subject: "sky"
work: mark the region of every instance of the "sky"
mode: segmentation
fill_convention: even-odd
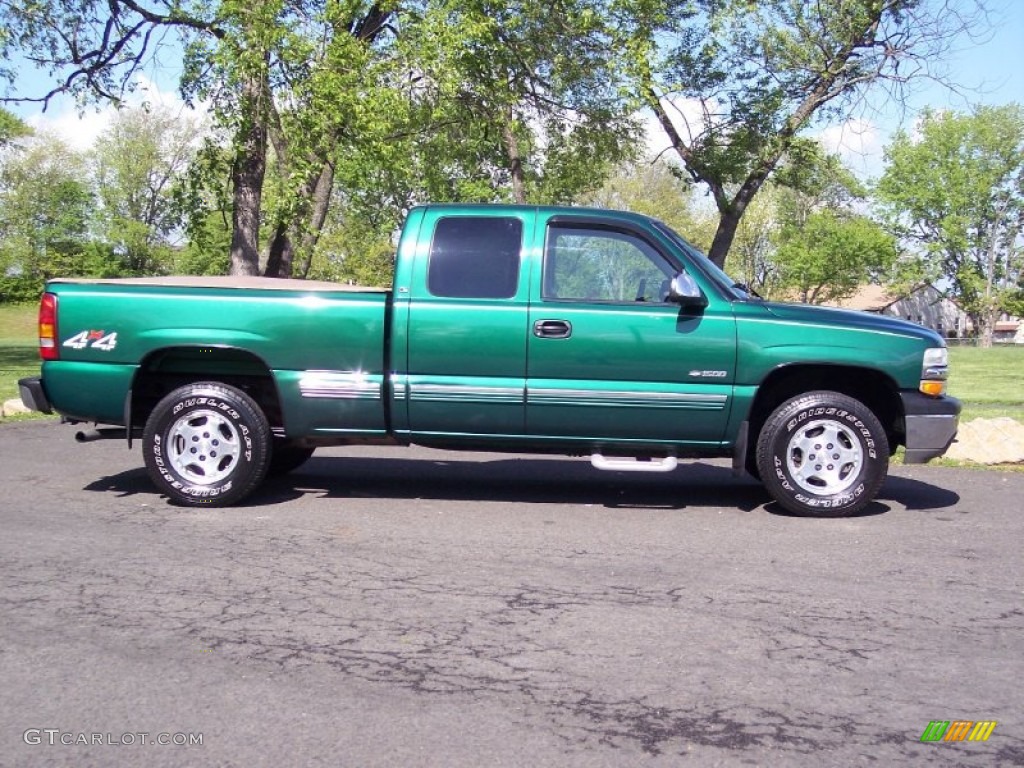
[[[893,104],[880,89],[871,91],[864,106],[845,123],[816,128],[811,135],[817,135],[828,149],[838,152],[853,171],[863,178],[877,177],[883,170],[883,148],[897,130],[913,131],[915,121],[924,107],[965,111],[978,104],[1001,105],[1015,102],[1024,105],[1024,0],[988,0],[991,28],[979,39],[960,38],[941,67],[948,71],[948,81],[961,85],[957,93],[939,83],[917,81],[905,106]],[[7,105],[34,128],[55,132],[76,148],[88,149],[110,121],[114,110],[89,108],[81,114],[67,99],[54,101],[44,114],[37,104]],[[139,106],[144,100],[177,110],[186,109],[174,90],[174,81],[164,70],[150,69],[149,76],[141,75],[139,87],[128,103]],[[20,93],[40,95],[50,89],[48,81],[27,71],[17,85]],[[647,147],[656,154],[666,146],[664,134],[651,116],[648,123]]]
[[[873,94],[866,113],[849,120],[846,124],[831,126],[821,132],[822,143],[841,154],[852,170],[865,177],[878,176],[882,169],[882,151],[890,138],[897,130],[912,132],[919,115],[925,107],[965,112],[978,105],[1024,104],[1024,0],[995,0],[989,4],[991,29],[979,39],[960,38],[941,67],[948,69],[948,82],[960,84],[956,92],[940,84],[922,80],[915,84],[905,109],[885,102],[880,93]]]

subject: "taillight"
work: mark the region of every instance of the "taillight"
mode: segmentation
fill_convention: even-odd
[[[40,357],[44,360],[59,360],[59,353],[57,327],[57,295],[49,293],[43,293],[40,303],[38,321],[38,329]]]

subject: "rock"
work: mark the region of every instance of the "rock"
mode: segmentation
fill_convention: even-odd
[[[967,460],[983,464],[995,464],[1024,462],[1024,425],[1008,417],[990,419],[976,419],[959,425],[957,438],[945,455],[948,459]]]
[[[16,414],[30,413],[30,409],[25,406],[20,399],[15,398],[5,401],[0,409],[0,417],[4,418]]]

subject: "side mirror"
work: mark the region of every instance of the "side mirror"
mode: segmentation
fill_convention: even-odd
[[[698,308],[706,307],[708,303],[707,299],[691,276],[685,272],[681,272],[671,279],[667,300],[683,307]]]

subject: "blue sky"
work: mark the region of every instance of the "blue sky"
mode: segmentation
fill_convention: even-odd
[[[964,36],[958,40],[939,69],[948,71],[948,81],[959,85],[955,91],[936,82],[921,80],[913,84],[906,107],[893,103],[887,103],[882,93],[874,91],[869,98],[870,106],[861,117],[868,125],[858,125],[855,118],[849,126],[834,126],[826,132],[834,139],[842,139],[842,144],[834,142],[832,147],[840,150],[848,164],[858,173],[865,176],[877,175],[881,171],[882,149],[893,133],[900,129],[912,132],[916,118],[925,107],[966,111],[977,105],[1003,105],[1015,102],[1024,106],[1024,0],[990,0],[989,31],[975,39]],[[859,137],[857,128],[866,129],[866,134]]]
[[[872,90],[863,108],[847,123],[817,129],[828,148],[840,152],[849,166],[862,177],[877,176],[882,170],[882,149],[897,129],[911,130],[920,111],[926,107],[965,111],[977,104],[1006,104],[1014,102],[1024,105],[1024,0],[987,0],[990,11],[991,29],[977,40],[963,37],[957,41],[948,58],[939,67],[948,71],[948,81],[960,84],[959,92],[922,80],[915,82],[905,108],[888,100],[882,90]],[[88,147],[109,121],[112,110],[87,109],[82,115],[66,100],[56,100],[44,115],[37,104],[8,105],[33,126],[54,130],[80,149]],[[167,72],[151,69],[144,81],[142,91],[134,100],[138,103],[144,98],[177,109],[185,109],[174,92],[174,80]],[[17,89],[25,94],[42,94],[48,90],[48,81],[27,71]],[[656,149],[663,139],[658,128],[649,138],[649,145]]]

